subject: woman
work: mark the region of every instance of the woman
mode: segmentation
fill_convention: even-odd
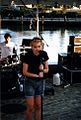
[[[25,81],[25,94],[27,107],[26,116],[27,120],[32,120],[33,112],[35,113],[35,120],[41,120],[41,96],[43,92],[43,85],[44,73],[48,73],[49,69],[48,64],[48,60],[49,58],[47,54],[43,49],[43,45],[44,45],[41,39],[37,37],[33,38],[33,39],[30,44],[31,48],[31,50],[27,53],[26,54],[24,58],[23,65],[23,75],[26,76],[27,79]]]

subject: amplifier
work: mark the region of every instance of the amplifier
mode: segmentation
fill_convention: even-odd
[[[68,48],[67,49],[69,54],[73,54],[74,52],[74,46],[72,45],[68,45]]]
[[[74,40],[75,36],[70,36],[69,43],[70,45],[74,46]]]
[[[67,65],[67,53],[61,53],[59,54],[58,55],[58,65],[62,66],[63,65]]]
[[[81,54],[75,53],[71,54],[68,54],[67,57],[67,67],[71,69],[81,69]]]
[[[63,67],[63,78],[66,82],[67,80],[67,83],[73,84],[74,83],[81,83],[81,69],[71,69],[63,66],[62,69]]]

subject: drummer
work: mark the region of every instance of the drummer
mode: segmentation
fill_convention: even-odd
[[[0,42],[1,55],[0,61],[1,59],[1,61],[5,59],[9,56],[13,55],[14,51],[16,51],[16,47],[15,42],[14,44],[11,40],[11,35],[8,33],[7,32],[4,36],[5,41],[1,43]]]

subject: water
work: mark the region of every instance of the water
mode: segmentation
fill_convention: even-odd
[[[57,64],[58,62],[58,54],[61,53],[67,53],[67,47],[69,43],[69,36],[76,36],[80,35],[81,37],[81,29],[79,28],[71,29],[73,28],[69,29],[66,29],[62,28],[50,29],[49,27],[49,30],[40,31],[40,33],[44,40],[45,46],[44,45],[44,50],[46,50],[48,54],[49,58],[49,64]],[[4,39],[4,35],[7,31],[8,32],[12,35],[12,41],[13,41],[18,45],[16,46],[20,46],[22,44],[22,40],[25,38],[27,38],[28,40],[28,38],[32,39],[33,37],[37,36],[37,35],[36,31],[32,31],[28,30],[25,29],[21,30],[17,28],[18,29],[13,29],[13,30],[10,28],[4,28],[0,30],[1,31],[0,34],[0,41],[1,43]]]

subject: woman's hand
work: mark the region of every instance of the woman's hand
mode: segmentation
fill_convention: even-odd
[[[44,65],[42,63],[39,67],[39,70],[42,71],[44,70]]]

